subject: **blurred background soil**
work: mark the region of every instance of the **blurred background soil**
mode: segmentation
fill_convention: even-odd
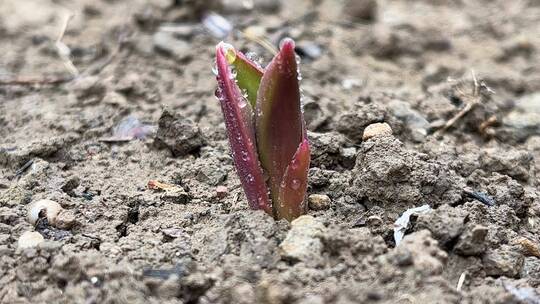
[[[212,0],[96,0],[1,0],[0,9],[0,303],[268,303],[540,303],[540,197],[538,176],[540,149],[540,1],[534,0],[507,1],[349,0]],[[273,55],[261,40],[275,48],[283,37],[295,38],[301,60],[303,98],[312,151],[308,190],[309,214],[290,224],[249,209],[233,167],[219,104],[214,95],[216,83],[212,70],[215,45],[223,39],[265,64]],[[56,218],[41,217],[34,225],[27,218],[31,203],[43,199],[56,201],[63,209]],[[412,216],[403,240],[396,246],[394,222],[408,209],[425,205],[428,210]]]

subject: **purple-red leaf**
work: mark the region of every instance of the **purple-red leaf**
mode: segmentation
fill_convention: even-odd
[[[297,149],[304,138],[304,127],[300,96],[298,69],[294,47],[294,42],[290,39],[285,39],[282,44],[281,50],[267,67],[261,80],[257,96],[256,135],[259,155],[262,166],[269,176],[270,189],[274,207],[279,204],[279,188],[286,170]]]
[[[281,182],[279,194],[279,204],[274,204],[274,212],[277,218],[284,218],[290,221],[307,212],[306,205],[304,199],[307,187],[307,179],[310,161],[310,152],[308,140],[304,139],[298,148],[290,163],[286,169],[285,173]]]
[[[220,101],[235,165],[238,174],[250,206],[252,209],[264,209],[267,213],[272,214],[271,204],[268,197],[267,188],[257,153],[252,110],[246,99],[243,95],[235,81],[235,77],[231,72],[229,65],[236,58],[235,51],[230,45],[223,43],[219,43],[216,49],[216,57],[218,88],[215,94]]]

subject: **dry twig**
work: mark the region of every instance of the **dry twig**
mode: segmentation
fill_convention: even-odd
[[[474,107],[482,102],[482,93],[486,92],[491,94],[495,93],[482,81],[478,81],[478,80],[473,70],[471,70],[471,74],[473,82],[472,92],[466,92],[458,86],[456,90],[460,95],[465,103],[465,106],[457,113],[453,117],[447,121],[443,127],[435,132],[435,136],[438,136],[445,132],[474,108]]]

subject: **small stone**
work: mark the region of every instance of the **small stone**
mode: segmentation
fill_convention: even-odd
[[[177,204],[186,204],[190,202],[191,200],[191,195],[184,190],[184,189],[180,187],[178,191],[165,191],[160,197],[162,200]]]
[[[103,98],[103,102],[110,105],[117,106],[123,106],[127,104],[127,99],[123,95],[113,91],[108,91]]]
[[[204,144],[204,140],[199,128],[195,123],[188,119],[177,113],[172,113],[165,109],[160,118],[158,124],[158,129],[155,142],[158,146],[163,146],[167,148],[177,157],[186,155],[200,148]]]
[[[323,245],[321,241],[318,237],[322,232],[324,228],[323,224],[313,217],[308,215],[304,215],[299,217],[291,222],[291,227],[286,237],[279,247],[283,258],[293,261],[312,262],[317,262],[321,257],[321,253],[323,249]]]
[[[221,185],[216,187],[216,194],[217,198],[221,199],[225,198],[228,194],[228,188],[225,186],[221,186]]]
[[[186,234],[183,229],[179,228],[166,228],[161,230],[164,235],[171,238],[175,238],[184,237]]]
[[[345,168],[350,168],[354,167],[356,160],[357,153],[357,149],[354,147],[348,147],[340,150],[340,153],[342,157],[342,163]]]
[[[21,249],[31,248],[35,247],[41,243],[45,241],[43,237],[40,233],[36,232],[25,231],[19,238],[18,241],[18,248]]]
[[[68,230],[72,228],[76,221],[76,218],[72,211],[68,210],[62,210],[57,216],[54,225],[57,228],[65,230]]]
[[[478,255],[482,254],[486,249],[485,240],[488,232],[488,228],[484,226],[480,225],[476,225],[470,229],[465,230],[465,232],[460,236],[456,245],[454,248],[457,253],[465,256]]]
[[[71,89],[76,95],[80,99],[87,98],[93,96],[102,97],[105,93],[106,89],[105,85],[101,82],[99,77],[95,76],[85,76],[83,77],[79,77],[69,84]]]
[[[369,125],[365,128],[362,139],[365,141],[373,137],[388,136],[392,135],[392,130],[390,126],[386,123],[375,123],[373,124]]]
[[[366,220],[366,223],[370,226],[381,226],[383,223],[383,221],[381,217],[380,216],[372,215],[373,216],[369,216]]]
[[[331,200],[327,195],[321,194],[313,194],[309,195],[308,200],[309,208],[312,210],[320,211],[321,210],[325,210],[329,208],[331,201]]]
[[[300,56],[305,57],[306,57],[313,60],[318,58],[322,55],[323,51],[319,45],[313,42],[309,41],[303,41],[305,42],[301,42],[296,45],[296,49]]]
[[[31,224],[35,225],[39,218],[42,216],[46,217],[50,225],[55,225],[57,216],[64,209],[57,202],[50,200],[46,199],[42,199],[34,202],[29,205],[27,209],[28,211],[28,220]]]
[[[503,245],[496,249],[488,250],[482,259],[484,266],[485,271],[487,275],[497,277],[502,276],[513,277],[517,277],[521,271],[524,261],[524,256],[517,249],[512,247],[508,245]]]

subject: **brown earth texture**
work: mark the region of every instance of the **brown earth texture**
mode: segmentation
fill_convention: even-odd
[[[538,178],[540,151],[540,2],[536,0],[285,0],[205,0],[0,0],[0,303],[294,303],[298,304],[399,303],[540,303],[540,185]],[[215,99],[216,79],[212,72],[216,44],[223,40],[267,63],[273,56],[266,43],[274,47],[286,36],[294,38],[301,61],[303,100],[312,155],[308,186],[309,213],[290,223],[249,209],[233,165],[219,102]],[[394,224],[407,209],[420,207],[403,227]]]

